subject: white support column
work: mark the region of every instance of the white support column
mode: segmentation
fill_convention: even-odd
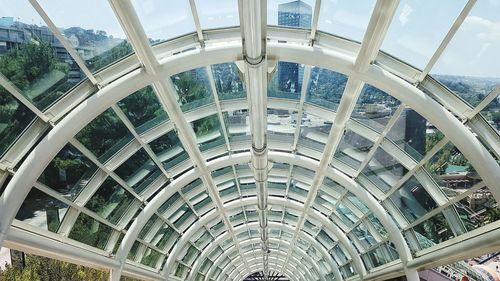
[[[267,199],[268,195],[267,182],[269,167],[267,156],[267,66],[266,46],[267,0],[238,0],[239,8],[240,21],[243,37],[243,51],[245,63],[245,82],[247,91],[249,107],[250,127],[252,134],[252,161],[251,166],[253,170],[257,192],[259,217],[264,271],[265,278],[267,278],[268,270],[268,220],[267,216],[268,212]]]

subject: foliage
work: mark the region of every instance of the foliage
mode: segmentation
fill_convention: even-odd
[[[91,122],[77,134],[76,138],[94,153],[98,157],[102,155],[118,143],[121,139],[129,134],[129,131],[112,110],[108,109]]]
[[[197,70],[195,75],[188,71],[189,72],[184,72],[174,76],[173,78],[173,82],[176,88],[178,95],[178,102],[184,105],[185,104],[198,100],[203,98],[209,94],[208,85],[201,81],[198,76],[202,75]]]
[[[118,103],[120,107],[124,112],[135,127],[138,127],[153,119],[157,118],[166,119],[166,114],[163,110],[151,86],[149,86],[139,90],[125,98]]]
[[[4,271],[0,271],[0,281],[82,281],[105,281],[109,280],[109,273],[105,271],[101,270],[73,264],[53,259],[34,255],[26,254],[26,260],[24,269],[17,267],[8,266]],[[132,281],[137,279],[126,277],[122,277],[122,280],[127,281]]]
[[[106,225],[101,224],[92,218],[82,213],[78,217],[70,233],[69,238],[70,238],[88,245],[102,249],[105,249],[109,236],[111,235],[112,229]]]
[[[123,40],[120,43],[113,47],[109,50],[98,55],[93,57],[92,59],[86,61],[86,62],[92,70],[98,70],[120,59],[133,52],[131,45],[127,41]]]

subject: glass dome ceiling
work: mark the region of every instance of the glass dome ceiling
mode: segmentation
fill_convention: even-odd
[[[440,1],[431,5],[423,1],[271,0],[177,1],[173,3],[158,0],[62,1],[0,1],[0,245],[109,270],[111,280],[118,280],[122,274],[150,280],[242,280],[251,275],[282,275],[291,280],[387,279],[405,274],[409,280],[418,280],[416,270],[455,262],[500,249],[499,197],[500,57],[500,0]]]

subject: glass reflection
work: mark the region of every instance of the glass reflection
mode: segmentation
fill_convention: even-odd
[[[204,118],[193,121],[191,124],[195,133],[197,142],[202,152],[209,149],[220,145],[225,144],[225,142],[221,126],[219,120],[218,115],[214,114]]]
[[[70,238],[88,245],[104,250],[112,233],[112,229],[108,226],[100,223],[92,218],[88,216],[83,213],[80,213],[77,219],[70,232],[69,237]]]
[[[37,180],[72,200],[74,200],[79,193],[86,185],[98,168],[79,151],[71,145],[67,144],[50,163]]]
[[[188,158],[187,154],[179,140],[176,133],[172,130],[155,140],[149,143],[150,147],[157,156],[167,170],[170,169]]]
[[[280,61],[277,65],[274,71],[274,76],[268,84],[268,96],[271,97],[298,100],[300,99],[301,92],[304,72],[304,65],[300,65],[295,63]]]
[[[37,227],[57,233],[63,219],[69,207],[65,204],[55,199],[35,188],[32,188],[28,195],[21,206],[16,216],[16,219],[23,221]]]
[[[389,154],[384,150],[382,148],[378,148],[375,153],[372,159],[364,169],[362,173],[372,181],[378,188],[384,192],[386,192],[393,186],[397,183],[397,181],[405,175],[407,171],[399,162],[398,160]]]
[[[350,130],[346,130],[344,135],[334,156],[336,158],[340,160],[353,168],[358,169],[370,150],[373,144],[373,142],[357,134]]]
[[[212,65],[212,71],[217,91],[218,96],[220,100],[226,100],[235,99],[246,98],[246,93],[244,88],[244,84],[242,80],[243,75],[238,68],[235,63],[225,63],[221,64]]]
[[[390,197],[392,201],[399,209],[409,222],[412,222],[426,214],[429,211],[437,207],[436,203],[422,185],[418,182],[416,178],[412,176],[401,188],[392,195]]]
[[[337,108],[344,90],[348,78],[344,75],[330,70],[317,67],[312,67],[306,98],[306,102],[335,111]]]
[[[134,199],[133,195],[128,192],[116,183],[112,178],[108,177],[98,190],[86,204],[85,207],[95,212],[102,217],[109,220],[112,224],[117,224],[125,213],[129,208]]]
[[[17,139],[35,118],[36,116],[34,113],[16,99],[0,85],[0,155],[1,157]]]
[[[352,118],[364,124],[370,128],[378,132],[382,132],[391,118],[400,103],[399,101],[386,93],[370,85],[365,84],[352,114]]]
[[[57,2],[46,0],[39,0],[40,4],[44,9],[64,36],[76,50],[89,69],[94,72],[124,57],[133,51],[131,45],[124,39],[125,35],[114,15],[108,3],[97,0],[91,0],[83,2]]]
[[[192,69],[175,75],[171,77],[173,83],[177,93],[178,98],[178,102],[181,106],[182,111],[186,112],[207,104],[213,102],[213,97],[209,85],[208,76],[205,68]]]
[[[25,1],[0,1],[0,14],[1,18],[0,27],[0,73],[8,80],[29,100],[39,109],[43,110],[51,105],[75,85],[86,77],[64,47],[52,33],[35,10]],[[76,51],[82,51],[81,47]]]
[[[128,159],[114,171],[117,175],[121,177],[126,183],[138,193],[143,192],[148,186],[152,182],[162,174],[156,165],[151,159],[147,153],[142,148]]]
[[[150,85],[132,94],[118,102],[118,106],[119,106],[136,129],[139,134],[145,132],[168,119],[168,117],[157,98],[153,89]]]
[[[76,135],[76,139],[78,140],[96,156],[98,157],[100,161],[104,162],[111,158],[114,154],[123,148],[123,146],[132,140],[132,135],[116,114],[110,109],[108,109],[92,121]]]

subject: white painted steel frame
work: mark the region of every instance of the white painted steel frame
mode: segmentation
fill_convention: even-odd
[[[268,242],[268,211],[267,200],[268,194],[267,185],[269,166],[267,155],[268,151],[267,142],[267,67],[266,44],[267,0],[239,0],[238,2],[240,21],[242,32],[243,53],[244,57],[245,81],[248,102],[250,127],[252,143],[252,159],[251,166],[254,172],[255,183],[258,196],[258,200],[257,204],[259,216],[262,254],[264,271],[263,270],[264,278],[267,278],[268,272],[269,243]]]
[[[429,99],[417,89],[405,83],[391,74],[375,66],[371,66],[366,73],[354,73],[348,66],[349,58],[334,52],[322,50],[320,59],[319,49],[300,46],[274,46],[270,44],[269,53],[279,53],[280,57],[295,61],[321,66],[352,74],[398,98],[415,109],[435,125],[453,141],[478,170],[479,173],[488,185],[498,201],[498,186],[495,181],[498,177],[498,167],[494,165],[487,165],[494,163],[492,158],[478,142],[472,134],[450,114],[442,109],[437,103]],[[7,216],[3,217],[0,226],[4,235],[24,198],[31,185],[47,164],[68,139],[68,136],[74,134],[94,117],[113,103],[99,104],[104,100],[103,93],[116,93],[107,96],[115,102],[129,94],[153,81],[154,77],[137,70],[119,79],[111,85],[103,89],[61,121],[61,125],[51,131],[34,150],[20,168],[7,188],[4,198],[17,199],[6,201],[1,207],[2,211],[7,210]],[[32,176],[27,176],[20,180],[22,171],[26,171],[26,167],[38,166]],[[18,194],[12,194],[12,188],[21,182],[27,183],[24,188],[18,189]],[[325,55],[334,58],[340,58],[336,63],[325,65]],[[83,110],[92,113],[85,118],[83,113],[76,114]],[[43,157],[37,159],[36,164],[29,160],[38,155]],[[444,116],[451,117],[438,120],[439,115],[444,112]],[[478,160],[484,155],[485,165]],[[42,148],[49,147],[53,148],[42,152]],[[471,146],[464,144],[471,140]],[[416,97],[416,101],[411,101],[412,97]],[[73,119],[77,114],[80,119]],[[304,54],[310,55],[306,60]],[[183,59],[182,55],[175,59]],[[12,209],[5,208],[8,204]],[[123,93],[117,93],[119,88]],[[231,55],[237,53],[236,49]],[[89,111],[91,105],[95,106]]]

